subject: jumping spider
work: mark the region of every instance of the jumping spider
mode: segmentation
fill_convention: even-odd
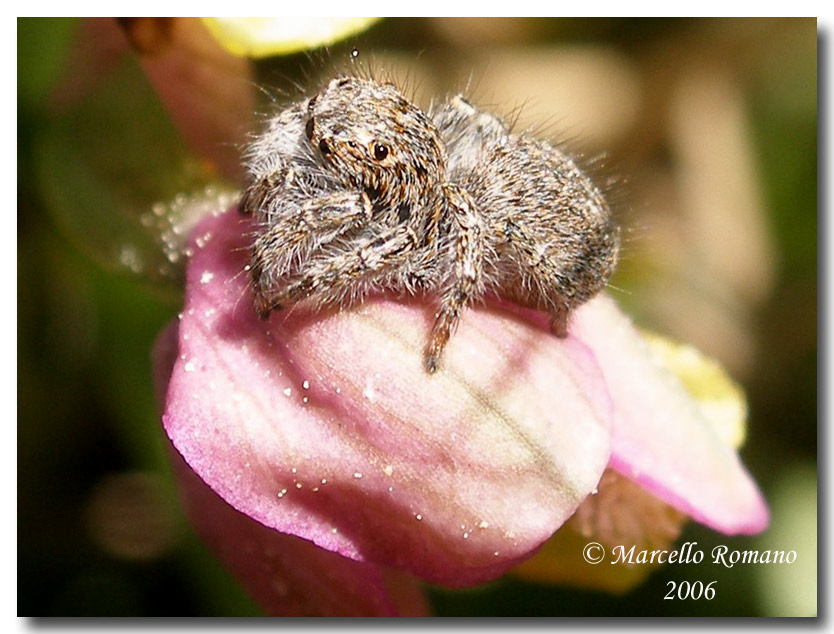
[[[599,292],[609,280],[618,259],[619,233],[603,195],[569,157],[545,142],[511,132],[501,119],[477,109],[459,95],[425,113],[413,104],[391,83],[340,75],[312,98],[292,104],[274,117],[245,153],[249,180],[240,205],[241,213],[254,215],[257,229],[252,249],[251,280],[257,314],[266,320],[272,311],[305,302],[316,307],[350,305],[375,290],[388,289],[411,294],[426,290],[440,299],[425,357],[425,369],[433,374],[464,307],[490,292],[549,314],[552,333],[564,338],[570,311]]]

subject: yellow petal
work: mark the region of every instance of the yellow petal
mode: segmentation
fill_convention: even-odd
[[[232,54],[257,58],[281,54],[288,54],[329,44],[363,30],[379,19],[371,17],[347,18],[303,17],[284,17],[280,18],[201,18],[207,27],[220,44]]]
[[[727,445],[736,449],[743,444],[745,437],[747,413],[747,403],[742,389],[733,381],[716,361],[706,356],[690,345],[675,342],[653,333],[643,332],[647,342],[658,363],[664,366],[678,377],[685,388],[700,405],[706,417],[712,424],[716,433]]]

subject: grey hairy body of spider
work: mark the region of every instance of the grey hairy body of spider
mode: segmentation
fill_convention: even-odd
[[[438,306],[424,361],[427,372],[436,372],[444,349],[465,307],[490,292],[549,314],[553,333],[564,338],[571,310],[597,294],[607,284],[619,257],[619,232],[605,199],[583,171],[565,154],[543,141],[511,132],[500,118],[477,109],[459,95],[423,113],[391,84],[345,76],[335,78],[314,97],[294,103],[272,118],[244,155],[249,179],[240,204],[241,213],[253,215],[256,228],[250,270],[255,309],[264,320],[274,311],[304,302],[314,307],[347,306],[380,289],[410,294],[425,291],[437,297]]]

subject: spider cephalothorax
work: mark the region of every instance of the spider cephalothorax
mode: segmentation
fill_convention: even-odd
[[[619,233],[602,194],[568,156],[544,142],[511,132],[501,119],[479,110],[458,95],[425,114],[391,84],[347,76],[335,78],[314,97],[295,103],[276,115],[246,153],[249,182],[241,202],[241,212],[254,215],[257,229],[252,251],[251,272],[256,311],[265,319],[272,311],[306,301],[316,306],[349,304],[380,288],[413,294],[419,289],[437,294],[439,304],[425,359],[426,370],[434,372],[463,308],[489,291],[550,314],[553,333],[564,337],[570,311],[600,291],[611,276],[618,257]]]
[[[307,103],[305,132],[311,146],[345,187],[357,187],[365,190],[378,209],[392,209],[401,218],[409,213],[405,205],[416,206],[427,197],[439,195],[439,186],[445,179],[445,153],[437,129],[424,113],[410,102],[391,84],[370,83],[343,76],[333,81]]]

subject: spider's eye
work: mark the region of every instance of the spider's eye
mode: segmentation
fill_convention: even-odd
[[[326,141],[327,140],[322,139],[319,143],[319,148],[320,152],[324,155],[327,155],[331,153],[331,149],[329,145]]]
[[[373,156],[377,161],[381,161],[385,159],[389,154],[389,150],[387,146],[382,144],[376,143],[373,147]]]

